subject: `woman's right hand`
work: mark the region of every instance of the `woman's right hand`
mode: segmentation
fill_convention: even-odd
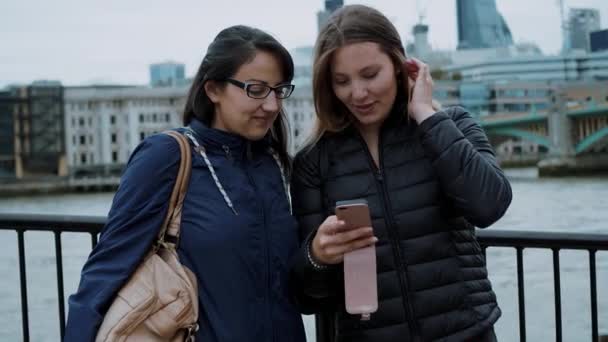
[[[345,253],[375,244],[378,240],[373,234],[373,227],[362,227],[354,229],[345,230],[345,222],[337,219],[335,215],[326,218],[326,220],[320,225],[312,242],[311,251],[313,259],[318,262],[324,264],[338,264],[342,262]]]

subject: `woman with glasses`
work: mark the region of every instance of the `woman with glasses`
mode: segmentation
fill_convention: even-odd
[[[303,246],[293,270],[293,282],[300,288],[298,302],[303,312],[327,314],[326,329],[337,341],[487,342],[495,341],[493,326],[501,314],[487,272],[484,255],[475,237],[475,227],[488,227],[504,215],[511,201],[511,188],[482,129],[467,110],[457,107],[441,109],[433,102],[433,83],[428,66],[416,59],[407,59],[397,30],[383,14],[367,6],[349,5],[335,12],[320,32],[316,43],[313,76],[313,94],[318,120],[309,145],[295,157],[292,182],[294,213],[299,221]],[[373,244],[376,250],[378,310],[366,321],[345,311],[344,279],[341,266],[345,253]],[[356,227],[347,231],[334,214],[336,201],[366,199],[371,215],[372,227]]]
[[[303,342],[305,338],[301,316],[291,302],[288,287],[288,262],[298,247],[297,224],[291,213],[287,182],[290,172],[283,102],[292,92],[293,62],[287,50],[269,34],[251,27],[233,26],[220,32],[210,45],[191,86],[184,113],[185,128],[177,130],[188,136],[192,145],[192,174],[183,206],[180,240],[177,249],[180,260],[197,278],[199,306],[197,341],[211,342],[276,341]],[[84,266],[78,291],[69,298],[69,314],[65,341],[92,341],[114,296],[150,249],[167,211],[168,201],[180,161],[179,146],[173,138],[162,133],[145,139],[132,154],[122,178],[99,242]]]

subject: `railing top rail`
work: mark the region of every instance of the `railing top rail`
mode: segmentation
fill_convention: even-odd
[[[608,234],[578,233],[569,233],[545,231],[521,230],[504,230],[491,229],[487,230],[477,230],[477,235],[481,244],[496,247],[550,248],[556,249],[608,250]],[[57,215],[39,214],[0,214],[0,230],[58,231],[63,232],[75,232],[96,233],[102,229],[106,221],[106,217],[98,216]]]
[[[512,230],[478,230],[477,233],[480,243],[494,247],[513,247],[536,248],[567,249],[602,250],[608,250],[608,234],[580,233],[571,233],[544,231]]]
[[[0,230],[13,230],[50,231],[73,232],[100,232],[106,221],[106,217],[102,216],[88,216],[66,215],[38,214],[0,214]]]

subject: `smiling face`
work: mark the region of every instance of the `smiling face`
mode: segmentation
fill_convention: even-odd
[[[208,81],[205,85],[205,91],[215,107],[215,112],[211,127],[224,131],[236,134],[250,140],[259,140],[267,134],[282,108],[282,100],[277,98],[273,90],[265,99],[255,99],[248,96],[246,90],[232,83],[217,81]],[[249,84],[259,83],[274,87],[285,83],[280,61],[274,54],[259,49],[251,61],[242,65],[230,79]]]
[[[389,55],[382,51],[379,44],[372,42],[356,42],[341,47],[334,52],[331,64],[332,87],[336,96],[357,120],[357,126],[364,128],[380,127],[389,115],[395,101],[397,89],[396,69]]]

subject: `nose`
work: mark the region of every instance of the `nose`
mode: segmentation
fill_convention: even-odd
[[[353,100],[357,101],[362,100],[366,97],[368,93],[366,85],[362,82],[353,82],[352,95]]]
[[[277,98],[275,91],[271,91],[269,95],[264,99],[264,101],[262,105],[262,109],[267,112],[270,112],[275,113],[279,111],[281,104],[281,100]]]

